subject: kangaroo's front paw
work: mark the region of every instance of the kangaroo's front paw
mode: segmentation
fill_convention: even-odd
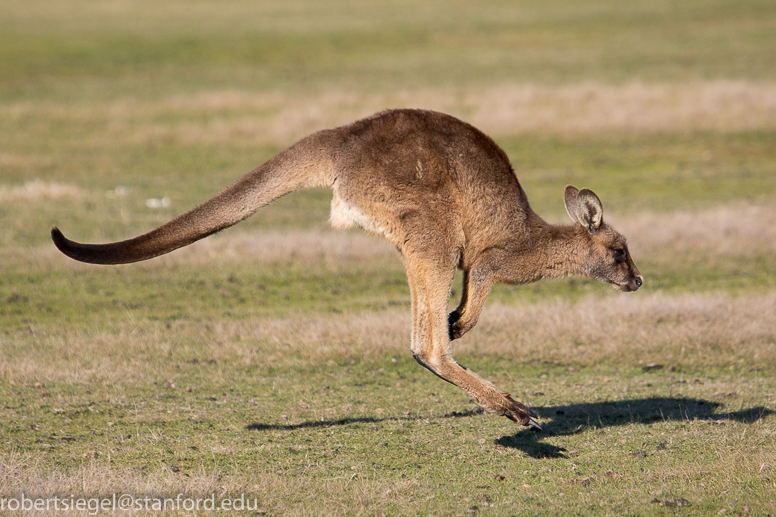
[[[454,340],[459,338],[463,335],[463,331],[457,324],[459,321],[461,314],[456,310],[448,314],[448,325],[449,339]]]
[[[539,418],[537,414],[523,404],[512,399],[509,394],[504,394],[508,404],[508,406],[502,414],[516,423],[526,426],[531,426],[539,430],[542,430],[541,426],[533,418]]]

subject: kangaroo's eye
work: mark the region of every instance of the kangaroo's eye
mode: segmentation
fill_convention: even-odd
[[[619,249],[613,249],[612,251],[613,255],[616,260],[621,260],[625,257],[625,253],[624,249],[623,249],[617,248]]]

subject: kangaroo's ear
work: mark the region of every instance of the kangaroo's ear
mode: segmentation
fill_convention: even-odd
[[[574,222],[578,222],[577,211],[577,203],[579,192],[577,188],[571,185],[566,185],[564,192],[564,201],[566,210],[569,216]]]
[[[569,216],[575,223],[579,223],[591,233],[599,229],[602,223],[603,208],[600,200],[595,193],[588,189],[579,190],[573,186],[569,185],[565,188],[564,195],[564,201],[566,210]]]
[[[603,209],[601,201],[595,193],[588,189],[583,189],[578,193],[577,200],[577,207],[576,209],[577,219],[591,234],[600,228],[602,224]]]

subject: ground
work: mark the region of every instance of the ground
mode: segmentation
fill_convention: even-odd
[[[175,498],[206,501],[250,515],[774,515],[776,495],[776,260],[776,10],[770,1],[610,2],[424,2],[422,6],[397,2],[117,2],[10,0],[0,6],[0,503],[0,512],[18,513],[24,498],[59,504],[108,500],[112,506],[96,513],[123,515],[111,499],[126,494],[151,513],[187,511]],[[96,242],[135,237],[206,199],[304,135],[390,107],[420,107],[448,112],[485,130],[506,150],[535,211],[554,223],[566,221],[561,194],[566,183],[592,189],[603,199],[605,219],[628,238],[630,251],[646,282],[641,291],[625,294],[581,278],[494,289],[477,327],[453,345],[456,358],[536,410],[544,430],[537,433],[481,411],[465,394],[416,365],[409,352],[409,293],[396,250],[364,232],[336,232],[327,225],[330,191],[316,189],[288,196],[232,229],[161,258],[128,266],[100,267],[76,263],[59,254],[47,236],[54,223],[76,241]],[[460,295],[459,277],[450,304]]]

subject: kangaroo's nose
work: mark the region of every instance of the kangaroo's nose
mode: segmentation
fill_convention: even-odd
[[[635,280],[636,289],[640,288],[643,284],[643,276],[639,275]]]

